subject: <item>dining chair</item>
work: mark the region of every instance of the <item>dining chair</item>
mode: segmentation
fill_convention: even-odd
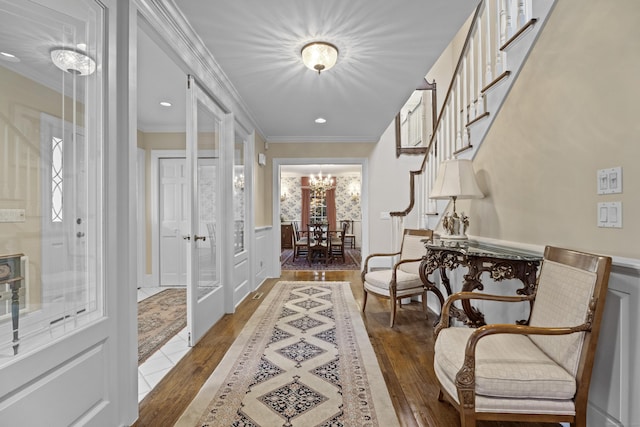
[[[361,276],[364,290],[364,299],[362,309],[363,313],[366,306],[368,294],[372,293],[384,298],[390,299],[390,328],[394,325],[398,300],[421,294],[423,307],[426,317],[427,311],[427,290],[419,275],[419,265],[426,252],[424,240],[431,239],[434,231],[425,229],[405,229],[400,251],[392,253],[373,253],[366,258]],[[399,260],[389,269],[369,271],[369,261],[377,257],[394,257],[400,255]]]
[[[343,263],[345,262],[345,242],[346,234],[348,227],[348,223],[342,222],[342,228],[339,232],[331,234],[330,243],[330,256],[332,260],[335,258],[340,257]]]
[[[342,220],[341,223],[341,227],[344,227],[346,223],[345,240],[345,244],[349,244],[350,248],[355,249],[356,245],[355,234],[353,234],[353,221],[349,220]],[[351,231],[351,233],[348,232]]]
[[[436,338],[434,350],[434,368],[440,387],[439,400],[446,400],[459,411],[461,427],[476,426],[476,420],[547,422],[566,422],[576,427],[585,427],[589,388],[607,290],[612,258],[565,249],[547,246],[538,280],[535,294],[519,296],[498,296],[480,292],[462,292],[451,295],[443,306],[440,324],[436,329]],[[476,329],[464,327],[449,327],[449,310],[454,301],[474,299],[509,302],[533,302],[528,324],[489,324]]]
[[[293,259],[295,261],[297,256],[304,255],[308,255],[308,236],[302,236],[302,232],[299,229],[296,221],[292,221],[294,235],[293,244],[294,248]]]
[[[307,259],[310,266],[312,262],[316,257],[321,261],[323,261],[327,264],[330,256],[329,249],[328,230],[321,224],[309,224],[308,227],[307,252]]]

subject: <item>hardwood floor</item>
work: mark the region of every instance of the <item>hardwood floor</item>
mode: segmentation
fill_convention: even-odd
[[[404,426],[447,427],[459,426],[458,414],[453,407],[436,399],[438,391],[433,368],[433,331],[434,313],[430,313],[428,319],[424,318],[419,302],[405,305],[398,311],[394,328],[388,328],[389,316],[388,301],[369,296],[366,310],[363,317],[371,341],[376,353],[400,422]],[[140,404],[140,416],[134,427],[154,426],[172,426],[197,393],[202,385],[211,374],[262,300],[253,298],[253,293],[239,305],[235,314],[223,317],[203,338],[145,398]],[[278,280],[350,281],[353,294],[360,305],[363,299],[362,284],[359,271],[283,271],[281,278],[267,280],[256,293],[266,295]],[[560,426],[556,424],[498,422],[478,422],[480,427],[527,427]]]

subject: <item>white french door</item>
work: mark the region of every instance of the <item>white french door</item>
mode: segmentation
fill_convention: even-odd
[[[193,346],[225,312],[225,294],[226,290],[221,281],[223,264],[221,248],[225,239],[220,226],[224,223],[224,209],[222,209],[222,195],[223,187],[222,160],[223,146],[234,142],[226,140],[228,117],[215,103],[195,82],[192,76],[188,76],[187,107],[187,174],[190,184],[189,189],[188,232],[184,237],[187,248],[187,327],[189,334],[189,344]]]
[[[12,272],[10,284],[0,283],[1,300],[10,292],[11,312],[0,310],[0,426],[129,426],[135,421],[137,408],[135,344],[135,290],[129,285],[135,278],[134,206],[130,203],[135,169],[130,150],[128,119],[130,104],[126,87],[118,91],[118,81],[127,81],[130,57],[126,38],[133,3],[113,0],[0,0],[0,37],[3,53],[15,55],[0,64],[0,173],[0,199],[3,209],[10,208],[11,216],[0,225],[0,259]]]
[[[187,175],[185,158],[158,158],[159,180],[159,256],[160,286],[185,286],[187,282],[186,254],[183,237],[188,234],[188,204],[187,199],[189,182]]]

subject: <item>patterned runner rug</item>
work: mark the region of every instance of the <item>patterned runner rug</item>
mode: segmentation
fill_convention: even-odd
[[[178,421],[176,426],[258,426],[262,427],[361,426],[399,426],[382,374],[348,282],[294,282],[282,281],[277,283],[256,311],[216,369]]]
[[[147,358],[160,348],[176,334],[186,326],[186,289],[166,289],[150,297],[143,300],[138,303],[138,365],[142,364]]]

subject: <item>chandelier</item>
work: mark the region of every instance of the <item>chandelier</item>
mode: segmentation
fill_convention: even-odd
[[[311,175],[309,179],[309,187],[316,197],[324,197],[326,191],[335,188],[335,180],[330,174],[323,177],[321,171],[317,176]]]

